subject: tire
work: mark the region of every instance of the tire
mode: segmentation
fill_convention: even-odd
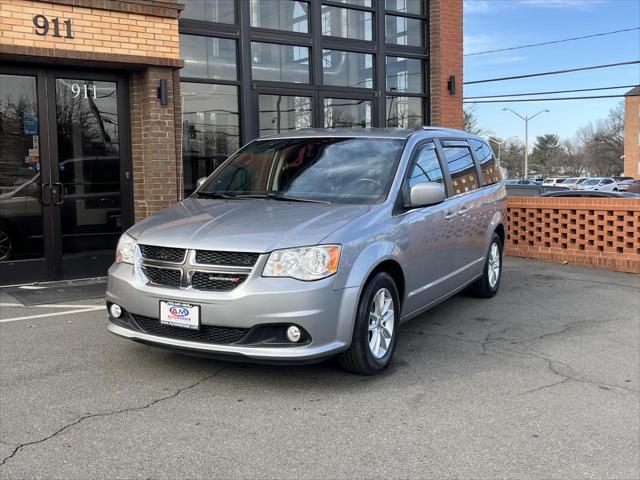
[[[349,349],[339,355],[339,361],[343,369],[354,374],[365,375],[375,375],[381,373],[390,363],[396,347],[400,313],[400,305],[397,287],[392,277],[387,272],[379,272],[366,285],[360,298],[355,320],[351,345]],[[388,310],[375,305],[373,301],[380,300],[382,295],[383,304],[394,310],[389,315]],[[383,312],[381,316],[375,312]],[[386,301],[390,299],[390,305]],[[391,319],[393,324],[389,325]],[[386,318],[383,322],[382,317]]]
[[[481,278],[480,278],[470,286],[469,290],[472,295],[481,298],[490,298],[496,295],[500,286],[502,275],[502,256],[503,250],[502,243],[499,236],[494,233],[486,257],[485,264]],[[497,269],[497,275],[494,268],[496,255],[498,260]],[[497,252],[493,249],[497,247]]]
[[[9,232],[5,227],[0,226],[0,261],[9,260],[11,256],[13,249],[13,242],[12,237]]]

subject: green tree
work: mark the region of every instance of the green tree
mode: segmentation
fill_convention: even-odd
[[[557,175],[559,173],[560,142],[559,136],[555,134],[546,134],[537,137],[532,151],[529,157],[529,169],[532,174],[545,175]]]
[[[507,140],[501,147],[501,159],[500,166],[506,171],[507,178],[514,179],[523,178],[524,174],[524,144],[518,140]]]

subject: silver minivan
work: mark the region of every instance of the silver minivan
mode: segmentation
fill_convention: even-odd
[[[274,363],[308,363],[338,354],[342,366],[353,373],[375,375],[389,365],[396,347],[399,325],[465,288],[481,297],[493,297],[500,287],[506,219],[506,194],[500,169],[490,146],[482,139],[454,129],[426,127],[416,130],[390,129],[308,130],[277,135],[252,141],[232,156],[200,184],[192,196],[132,226],[119,240],[115,261],[108,275],[107,301],[110,332],[132,340],[189,353]]]

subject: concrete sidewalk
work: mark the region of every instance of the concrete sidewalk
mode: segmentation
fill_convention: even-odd
[[[640,424],[640,278],[629,274],[507,258],[501,293],[489,301],[459,295],[401,327],[397,354],[389,371],[374,379],[346,374],[333,362],[294,368],[234,364],[183,356],[113,337],[106,330],[106,312],[99,310],[0,323],[0,478],[205,478],[344,478],[348,477],[439,478],[639,478]],[[0,319],[75,310],[77,305],[99,306],[92,302],[72,302],[72,308],[1,307]]]

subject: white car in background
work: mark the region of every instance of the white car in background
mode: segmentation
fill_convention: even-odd
[[[543,186],[560,186],[560,184],[566,180],[566,177],[551,177],[544,179],[542,183]]]
[[[590,178],[586,180],[581,184],[578,187],[579,190],[587,190],[610,191],[619,191],[618,186],[616,182],[611,178],[601,177],[596,178]]]
[[[571,189],[578,189],[579,185],[580,185],[589,178],[587,177],[574,177],[572,178],[568,178],[564,180],[564,181],[557,185],[559,187]]]

